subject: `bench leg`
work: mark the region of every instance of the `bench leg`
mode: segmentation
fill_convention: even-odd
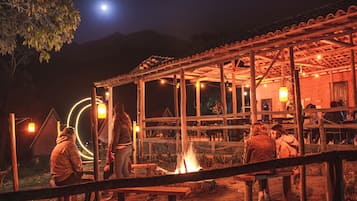
[[[291,177],[289,176],[284,176],[283,179],[283,201],[289,201],[291,192]]]
[[[176,201],[176,195],[168,195],[168,201]]]
[[[252,201],[253,199],[252,193],[253,189],[252,186],[253,188],[253,182],[251,181],[245,181],[245,201]]]
[[[125,201],[125,193],[123,192],[118,192],[118,201]]]

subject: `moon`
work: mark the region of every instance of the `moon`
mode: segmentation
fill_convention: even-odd
[[[100,6],[101,11],[106,12],[108,9],[108,5],[106,3],[102,3]]]

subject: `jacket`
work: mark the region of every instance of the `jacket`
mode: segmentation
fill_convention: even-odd
[[[68,178],[71,174],[75,173],[78,174],[82,174],[83,169],[82,168],[82,163],[79,152],[71,135],[61,135],[56,140],[56,145],[51,154],[50,161],[50,171],[54,180],[57,182],[61,182]]]
[[[276,141],[277,158],[284,158],[293,157],[297,156],[297,149],[299,145],[298,141],[297,140],[293,135],[289,134],[287,135],[283,135],[279,138]]]
[[[131,138],[132,132],[131,127],[123,124],[116,127],[115,125],[113,131],[114,136],[113,138],[113,142],[111,146],[111,150],[114,154],[116,151],[116,147],[119,145],[128,145],[132,143]]]
[[[275,159],[276,155],[276,148],[275,141],[269,136],[265,134],[260,134],[251,137],[247,140],[246,145],[245,152],[243,160],[244,160],[244,163],[251,163],[258,162]],[[267,171],[263,171],[255,172],[255,174],[269,174],[274,172],[274,170],[265,170]]]

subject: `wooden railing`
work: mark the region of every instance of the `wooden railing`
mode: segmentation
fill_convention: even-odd
[[[204,170],[192,173],[138,178],[117,179],[101,181],[90,182],[82,184],[70,185],[61,187],[27,190],[23,190],[15,192],[10,192],[0,193],[0,201],[17,200],[32,200],[45,199],[84,193],[93,192],[112,189],[126,187],[135,187],[150,186],[165,185],[193,181],[198,181],[208,179],[214,179],[233,176],[235,175],[251,173],[263,170],[301,165],[306,165],[316,163],[326,163],[332,171],[327,176],[328,183],[335,186],[327,186],[331,194],[331,199],[327,199],[344,201],[344,184],[342,160],[353,161],[357,160],[357,151],[332,151],[311,155],[292,158],[279,159],[251,164],[242,165],[225,168],[210,170]]]

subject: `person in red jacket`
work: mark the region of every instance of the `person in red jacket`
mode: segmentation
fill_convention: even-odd
[[[268,134],[267,129],[265,125],[261,123],[256,123],[252,125],[251,133],[251,137],[247,140],[243,160],[244,163],[251,163],[264,161],[271,160],[275,159],[276,155],[276,148],[275,141]],[[259,188],[258,201],[266,200],[270,200],[268,189],[268,185],[267,179],[258,180]],[[274,172],[274,170],[269,170],[265,171],[256,172],[255,174],[270,174]]]

